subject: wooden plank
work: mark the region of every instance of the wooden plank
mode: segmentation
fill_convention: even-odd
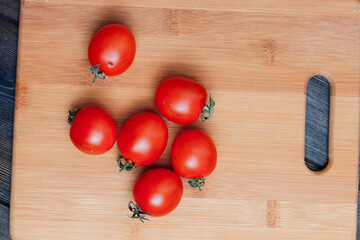
[[[271,2],[264,0],[260,0],[248,2],[233,0],[228,0],[219,2],[215,0],[197,1],[188,0],[177,2],[163,0],[151,1],[152,2],[141,0],[125,0],[121,1],[113,0],[95,0],[91,1],[81,0],[74,1],[70,0],[24,0],[22,1],[24,9],[26,7],[26,3],[36,2],[46,4],[61,4],[84,5],[107,6],[126,6],[152,8],[163,8],[186,9],[213,10],[249,12],[272,13],[285,13],[293,15],[328,15],[332,14],[336,15],[341,14],[355,14],[359,9],[358,2],[354,0],[345,1],[337,0],[324,0],[300,2],[295,0],[275,0]]]
[[[166,3],[162,1],[92,1],[85,5],[84,1],[55,0],[51,1],[29,0],[23,3],[21,21],[14,143],[11,222],[11,234],[14,239],[199,239],[290,239],[354,239],[356,234],[356,220],[358,153],[359,106],[359,3],[355,1],[324,0],[318,1],[274,1],[256,0],[249,3],[230,0],[220,2],[210,1],[187,1]],[[215,171],[208,179],[203,193],[185,187],[184,197],[178,208],[168,216],[143,224],[127,219],[127,202],[132,199],[132,187],[138,176],[148,168],[139,168],[130,173],[118,173],[115,160],[115,149],[101,156],[87,156],[75,149],[69,140],[66,114],[68,109],[94,103],[105,108],[115,118],[119,127],[130,116],[144,110],[155,110],[153,98],[157,83],[172,75],[187,75],[204,84],[216,96],[216,112],[213,118],[205,124],[198,122],[192,126],[207,131],[217,145],[219,162]],[[305,167],[304,156],[305,86],[312,74],[330,72],[332,81],[330,128],[330,164],[322,175],[315,175]],[[92,85],[88,70],[87,45],[93,33],[103,25],[112,22],[125,23],[133,32],[137,41],[137,56],[130,70],[119,77],[109,78]],[[172,139],[184,128],[167,121],[170,134],[169,144],[163,155],[153,166],[170,167],[170,147]],[[53,22],[48,19],[56,19],[56,29]]]
[[[359,30],[353,19],[356,15],[340,16],[333,19],[326,16],[314,16],[300,17],[271,15],[271,22],[264,18],[264,14],[212,12],[192,10],[179,10],[174,13],[172,9],[154,9],[126,7],[103,7],[94,12],[88,7],[64,5],[61,8],[47,4],[44,11],[39,8],[27,13],[24,20],[39,32],[43,29],[52,29],[53,25],[36,17],[40,15],[48,19],[53,14],[68,17],[58,18],[58,31],[46,35],[38,34],[34,36],[31,29],[24,28],[23,37],[30,40],[23,43],[25,48],[22,54],[33,61],[25,64],[24,77],[43,84],[49,83],[48,78],[60,78],[63,83],[74,85],[88,85],[88,71],[83,71],[87,66],[87,50],[83,47],[90,40],[83,36],[90,36],[103,25],[112,21],[128,25],[136,36],[138,48],[136,62],[124,75],[112,79],[128,79],[128,81],[118,81],[124,85],[136,84],[142,86],[151,80],[158,82],[166,76],[184,73],[203,82],[211,89],[213,81],[221,79],[225,88],[237,91],[241,90],[282,91],[288,84],[292,84],[293,89],[303,88],[304,79],[320,70],[329,71],[335,76],[346,68],[346,75],[352,78],[357,74],[353,60],[357,55],[355,50],[357,46],[352,37]],[[90,13],[92,18],[76,25],[68,21],[69,13],[73,12],[73,17],[86,18]],[[335,79],[348,82],[340,87],[346,88],[346,94],[357,94],[352,85],[346,78]],[[239,80],[238,72],[247,72],[251,85]],[[79,57],[80,61],[75,61],[61,46],[66,42],[66,49]],[[41,51],[35,56],[31,49],[41,47],[48,48],[52,51]],[[308,29],[306,34],[294,42],[294,35],[302,33],[304,29]],[[225,80],[218,69],[223,69],[230,73]],[[60,65],[68,71],[51,71]],[[292,27],[284,30],[282,24],[285,22]],[[151,65],[154,61],[161,64],[157,69]],[[289,75],[299,80],[288,82]],[[54,55],[59,56],[52,61],[46,61]],[[270,84],[274,87],[262,88],[263,84]],[[168,21],[175,16],[175,25]],[[269,77],[273,78],[271,82],[264,82]],[[320,56],[325,57],[329,60],[324,62]],[[104,86],[108,81],[98,83]],[[39,68],[43,74],[38,76]],[[263,28],[272,30],[263,32]],[[331,31],[331,38],[326,34]],[[215,31],[220,28],[218,36]],[[310,69],[306,74],[304,68]],[[68,32],[73,33],[70,39]],[[141,15],[140,20],[135,14]],[[174,30],[174,25],[180,30]],[[216,64],[216,68],[211,67]],[[155,40],[158,44],[154,45]]]

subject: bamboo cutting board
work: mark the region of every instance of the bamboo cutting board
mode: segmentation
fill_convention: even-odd
[[[254,0],[250,1],[228,0],[221,1],[109,0],[22,0],[16,103],[11,206],[11,234],[14,240],[31,239],[172,239],[323,240],[335,240],[355,239],[357,195],[359,128],[359,25],[359,2],[354,0]],[[132,188],[139,175],[150,168],[140,167],[129,173],[118,173],[115,148],[102,156],[90,156],[82,153],[73,146],[68,135],[67,110],[95,103],[104,108],[116,119],[119,128],[128,117],[145,110],[155,111],[154,96],[157,85],[169,76],[188,76],[200,82],[211,91],[216,101],[215,114],[211,120],[205,123],[198,122],[190,127],[202,129],[212,137],[218,149],[218,164],[202,192],[189,188],[184,180],[184,196],[178,208],[170,215],[143,223],[128,218],[127,204],[132,198]],[[304,165],[305,89],[307,80],[316,73],[324,73],[331,78],[330,164],[322,174],[314,174]],[[93,34],[100,28],[108,23],[122,23],[131,29],[137,41],[137,53],[134,63],[125,74],[92,84],[88,69],[87,46]],[[166,121],[170,132],[168,146],[164,154],[152,167],[170,167],[170,147],[173,139],[184,127]]]

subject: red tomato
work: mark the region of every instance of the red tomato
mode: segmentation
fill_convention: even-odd
[[[122,25],[116,24],[111,24],[102,28],[95,34],[90,42],[88,49],[88,58],[92,67],[92,73],[95,74],[94,82],[98,76],[100,78],[105,78],[105,75],[110,76],[115,76],[120,74],[124,72],[129,68],[133,61],[135,56],[136,48],[135,38],[129,29]]]
[[[161,114],[169,120],[179,124],[190,124],[194,122],[199,118],[200,118],[204,121],[210,118],[214,111],[215,103],[209,94],[210,103],[206,104],[207,93],[204,87],[200,84],[190,79],[182,77],[174,77],[165,80],[158,86],[155,97],[155,102],[157,107]]]
[[[118,134],[117,143],[119,152],[122,157],[134,164],[144,166],[152,163],[160,157],[164,151],[168,140],[168,130],[165,121],[157,114],[149,112],[145,112],[136,115],[127,120],[121,128]]]
[[[199,130],[191,129],[182,132],[175,138],[172,145],[171,154],[172,164],[175,171],[179,176],[190,179],[189,184],[193,187],[198,187],[201,191],[201,186],[204,185],[204,178],[212,173],[216,166],[217,158],[217,153],[215,145],[211,138],[205,133]]]
[[[95,106],[88,106],[83,108],[79,111],[70,112],[69,120],[68,120],[71,125],[70,130],[70,136],[71,140],[76,147],[83,152],[88,154],[97,155],[102,154],[110,150],[114,144],[116,140],[117,132],[117,127],[115,122],[113,118],[103,109],[99,107]],[[76,114],[75,117],[71,113]]]
[[[133,195],[135,202],[139,205],[136,205],[131,202],[129,204],[129,209],[134,212],[132,218],[139,218],[142,220],[147,215],[158,217],[166,215],[173,211],[177,207],[181,200],[183,192],[183,187],[182,182],[178,175],[172,171],[161,168],[153,169],[146,172],[138,179],[134,187],[133,191]]]

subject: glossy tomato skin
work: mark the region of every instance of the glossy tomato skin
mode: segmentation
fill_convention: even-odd
[[[216,167],[217,157],[217,152],[215,144],[212,140],[207,134],[202,131],[193,129],[189,129],[182,132],[175,138],[172,145],[171,152],[172,164],[175,171],[180,176],[186,178],[203,178],[211,174]]]
[[[145,112],[136,115],[127,120],[121,128],[118,134],[117,143],[120,154],[126,159],[138,165],[144,166],[153,163],[161,156],[165,149],[168,138],[168,129],[164,120],[157,114],[149,112]]]
[[[207,93],[204,87],[200,84],[190,79],[182,77],[172,77],[164,81],[158,86],[155,97],[155,101],[157,108],[164,117],[173,122],[184,125],[193,123],[198,119],[203,109],[206,104]]]
[[[92,66],[98,64],[100,64],[99,68],[105,75],[110,76],[115,76],[120,74],[124,72],[129,68],[133,61],[135,57],[136,49],[136,44],[135,39],[133,35],[129,29],[122,25],[116,24],[110,24],[100,29],[93,37],[90,42],[88,49],[88,58]]]
[[[183,187],[182,182],[178,175],[172,171],[167,169],[159,168],[157,169],[153,169],[146,172],[138,179],[134,187],[133,193],[134,199],[141,209],[145,212],[151,214],[151,216],[158,217],[166,215],[173,211],[177,207],[181,200],[183,192]]]
[[[71,125],[70,130],[70,137],[72,141],[76,148],[85,153],[93,155],[97,155],[102,154],[110,150],[114,144],[116,140],[117,134],[117,127],[115,122],[113,118],[103,109],[99,107],[95,106],[88,106],[81,109],[76,115]]]

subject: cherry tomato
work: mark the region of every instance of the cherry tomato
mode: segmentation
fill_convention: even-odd
[[[137,165],[145,166],[154,162],[161,156],[165,149],[168,138],[168,130],[165,121],[157,114],[149,112],[145,112],[136,115],[127,120],[121,128],[118,134],[117,142],[119,153],[121,157],[118,161],[120,169],[129,171]],[[125,160],[125,164],[121,163]]]
[[[97,155],[102,154],[110,150],[114,144],[116,140],[117,132],[117,127],[115,122],[113,118],[103,109],[99,107],[95,106],[87,106],[78,111],[70,112],[68,121],[71,125],[70,130],[70,137],[75,147],[85,153],[93,155]]]
[[[174,170],[179,176],[190,179],[188,182],[192,187],[198,187],[201,192],[201,186],[205,184],[205,178],[212,173],[216,166],[217,158],[217,153],[215,145],[211,138],[207,134],[200,130],[190,129],[182,132],[174,139],[171,150],[171,155],[172,163]]]
[[[96,78],[105,78],[105,75],[110,76],[115,76],[120,74],[124,72],[129,68],[133,61],[135,56],[136,48],[136,44],[135,39],[133,35],[129,29],[122,25],[116,24],[110,24],[100,29],[93,37],[90,42],[88,49],[88,58],[92,66],[91,70],[95,77],[93,82],[95,82]]]
[[[131,202],[129,204],[129,208],[133,213],[132,218],[140,218],[141,220],[145,219],[146,215],[150,215],[156,217],[164,216],[171,212],[177,207],[181,200],[183,192],[183,187],[182,182],[178,175],[172,171],[167,169],[159,168],[157,169],[153,169],[146,172],[138,179],[134,187],[133,192],[133,196],[135,201],[137,205]]]
[[[184,125],[194,123],[199,117],[204,121],[208,119],[213,115],[215,103],[210,94],[209,97],[210,103],[206,105],[207,93],[204,87],[200,84],[190,79],[182,77],[172,77],[164,81],[158,86],[155,97],[155,102],[158,109],[163,116],[169,120],[179,124],[183,124]]]

